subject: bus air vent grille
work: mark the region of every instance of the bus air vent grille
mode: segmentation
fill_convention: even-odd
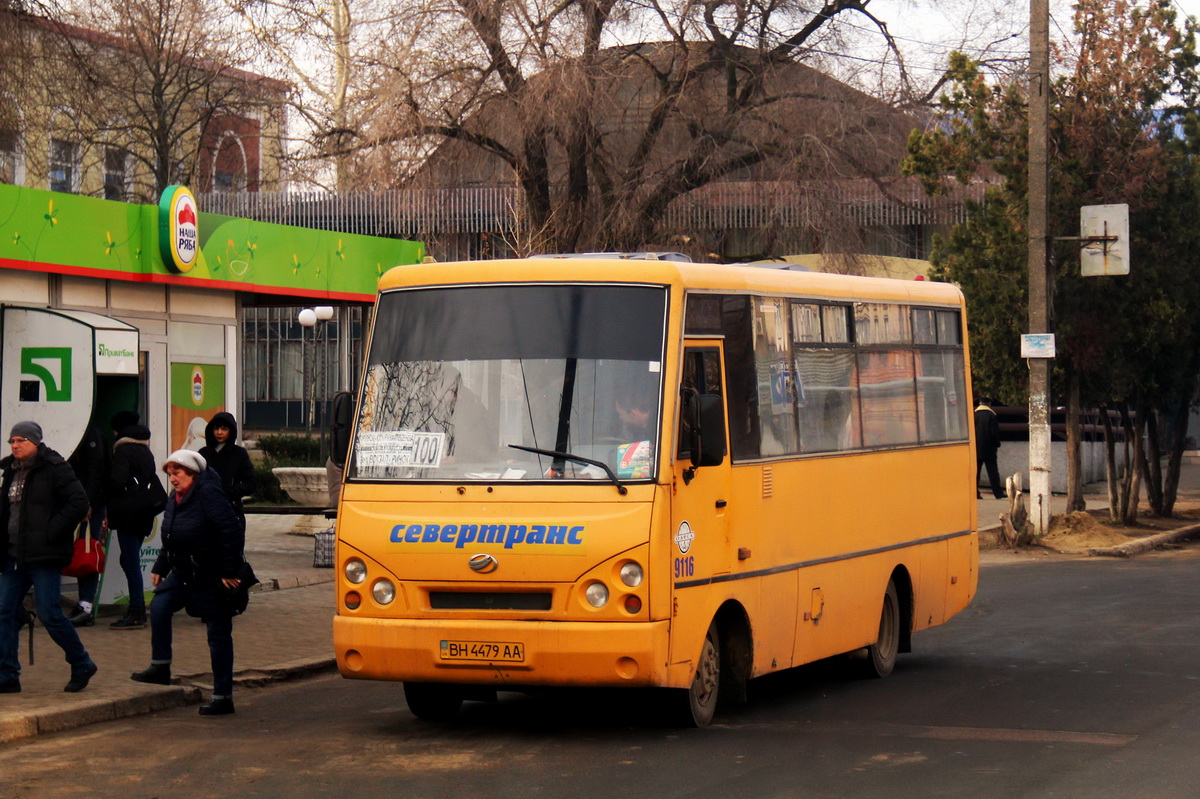
[[[550,592],[523,593],[505,592],[456,592],[434,591],[429,594],[431,610],[519,610],[542,611],[551,609],[552,596]]]
[[[762,498],[771,498],[773,495],[773,472],[771,466],[764,466],[762,472]]]

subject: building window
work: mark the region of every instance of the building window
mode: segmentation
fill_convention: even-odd
[[[16,130],[8,129],[0,129],[0,183],[9,184],[17,184],[19,180],[18,168],[19,164],[19,136]]]
[[[129,183],[129,156],[126,151],[118,147],[106,147],[104,161],[104,198],[110,200],[123,201],[127,200]]]
[[[50,142],[49,188],[53,191],[69,193],[74,193],[78,191],[80,166],[79,161],[79,145],[75,142],[63,139],[53,138]]]

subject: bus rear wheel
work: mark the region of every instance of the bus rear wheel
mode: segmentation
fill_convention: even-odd
[[[433,683],[425,683],[403,682],[403,688],[406,702],[412,714],[423,721],[447,721],[453,719],[458,713],[463,702],[463,692],[458,686]]]
[[[865,677],[880,678],[889,676],[894,668],[899,647],[901,615],[897,591],[894,582],[889,580],[882,607],[877,640],[867,648],[867,656],[863,664],[863,673]]]
[[[721,673],[721,655],[718,629],[715,621],[710,624],[706,634],[692,683],[688,689],[677,691],[675,699],[676,716],[678,721],[685,726],[705,727],[712,721],[717,705]]]

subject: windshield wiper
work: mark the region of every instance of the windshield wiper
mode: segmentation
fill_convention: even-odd
[[[558,461],[568,460],[598,467],[603,470],[617,488],[621,495],[627,495],[627,489],[620,481],[617,476],[606,463],[568,453],[514,444],[507,444],[510,448],[551,457]]]

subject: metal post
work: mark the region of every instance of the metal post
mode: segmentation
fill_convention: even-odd
[[[1048,0],[1030,0],[1030,67],[1028,96],[1029,118],[1028,283],[1028,324],[1030,333],[1051,333],[1047,261],[1048,243],[1049,175],[1048,171],[1049,59],[1049,17]],[[1030,371],[1029,394],[1029,458],[1030,518],[1036,534],[1044,534],[1049,527],[1051,487],[1050,394],[1051,358],[1033,358],[1028,360]]]

